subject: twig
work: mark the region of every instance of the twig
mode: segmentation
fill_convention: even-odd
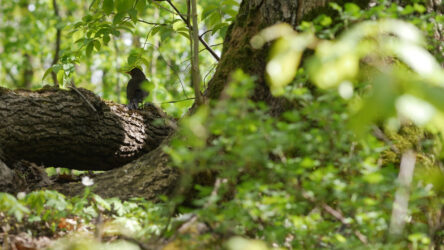
[[[160,8],[174,15],[177,15],[177,13],[176,13],[173,11],[172,11],[169,9],[163,6],[158,3],[155,2],[161,2],[163,1],[154,0],[154,4],[158,6]]]
[[[392,150],[396,153],[399,154],[400,152],[399,150],[389,138],[387,138],[387,137],[380,128],[376,126],[372,126],[373,131],[373,135],[378,139],[383,141],[388,145],[389,145]]]
[[[208,30],[204,32],[200,35],[199,36],[199,37],[203,37],[206,33],[213,31],[211,28],[210,30]]]
[[[157,103],[153,103],[156,104],[162,104],[171,103],[175,103],[189,100],[193,100],[195,99],[193,96],[192,98],[188,98],[180,100],[172,101]]]
[[[222,45],[224,43],[219,43],[215,44],[209,46],[211,47],[214,47]],[[181,62],[180,64],[182,64],[186,62],[191,60],[191,56],[190,58],[188,58]],[[206,50],[206,48],[204,48],[200,50],[199,49],[199,53],[200,53]]]
[[[121,235],[118,236],[119,239],[122,239],[126,241],[131,242],[137,245],[143,250],[148,250],[152,248],[147,247],[144,243],[134,238],[127,236],[121,234]]]
[[[218,65],[214,64],[213,65],[209,71],[208,71],[204,77],[203,81],[204,85],[204,89],[206,89],[206,79],[210,74],[216,67]]]
[[[74,83],[72,79],[71,82],[71,86],[69,86],[67,87],[73,90],[80,95],[85,102],[89,105],[94,112],[98,112],[97,111],[94,107],[87,99],[77,88]]]
[[[151,25],[165,26],[168,24],[164,23],[155,23],[146,21],[142,19],[138,19],[138,21],[143,23]]]
[[[327,204],[323,202],[322,204],[321,202],[321,208],[326,212],[331,215],[345,226],[351,228],[351,224],[347,221],[340,210],[332,208],[332,207]],[[368,244],[368,241],[366,236],[362,234],[359,230],[355,230],[353,231],[356,237],[364,244]],[[304,191],[302,191],[302,196],[306,199],[313,203],[317,203],[315,199],[310,196]]]
[[[212,192],[211,192],[210,196],[207,201],[204,205],[203,208],[205,209],[207,208],[215,202],[217,198],[218,193],[222,183],[227,183],[227,179],[216,178]]]
[[[59,59],[59,55],[61,38],[61,28],[56,28],[56,36],[55,51],[53,60],[51,66],[56,64]],[[60,18],[58,6],[56,0],[53,0],[54,15],[58,18]],[[59,83],[58,82],[56,73],[52,71],[51,74],[53,79],[54,85],[54,86],[59,87]]]
[[[178,9],[176,7],[171,1],[172,0],[166,0],[173,9],[175,10],[176,14],[180,16],[180,17],[189,29],[192,29],[192,27],[188,19],[182,15]],[[199,37],[199,40],[212,55],[218,62],[220,59],[220,57],[216,54],[214,50],[211,49],[211,48],[202,37]]]
[[[188,98],[188,94],[187,96],[185,89],[184,84],[179,74],[173,66],[169,64],[165,57],[160,52],[160,51],[159,47],[151,43],[147,42],[144,43],[152,46],[157,49],[157,51],[159,54],[159,56],[165,63],[174,73],[177,77],[178,78],[182,88],[184,96],[187,98]]]

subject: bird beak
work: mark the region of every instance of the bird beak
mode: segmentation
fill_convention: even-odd
[[[129,70],[128,72],[124,72],[127,74],[130,74]]]

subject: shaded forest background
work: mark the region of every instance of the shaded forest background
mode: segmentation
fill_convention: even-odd
[[[104,0],[84,1],[4,1],[0,10],[0,84],[0,192],[0,218],[3,223],[1,241],[4,248],[100,249],[112,247],[142,249],[226,248],[230,249],[307,248],[424,248],[439,249],[443,241],[442,190],[443,75],[443,6],[441,0],[415,1],[273,1],[261,0],[143,1]],[[140,110],[127,110],[125,90],[129,77],[124,73],[134,67],[141,67],[149,79],[142,87],[151,93]]]

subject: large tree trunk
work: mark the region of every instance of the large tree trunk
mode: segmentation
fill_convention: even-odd
[[[162,151],[162,146],[155,148],[171,130],[171,126],[163,125],[161,128],[154,126],[153,117],[143,118],[138,112],[129,114],[121,110],[121,106],[92,100],[99,113],[91,112],[75,93],[66,94],[67,100],[59,99],[51,104],[40,102],[38,107],[33,107],[35,93],[28,92],[28,97],[20,94],[22,102],[28,102],[26,108],[17,105],[14,110],[23,112],[23,116],[16,113],[14,121],[5,125],[19,130],[13,131],[0,124],[0,138],[10,133],[18,138],[7,139],[8,145],[4,144],[5,139],[0,139],[1,146],[6,156],[6,162],[11,162],[10,157],[16,160],[21,157],[38,163],[43,162],[47,164],[72,164],[68,166],[87,170],[92,163],[102,169],[110,169],[123,164],[143,153],[144,155],[122,167],[108,171],[95,178],[94,192],[105,197],[116,196],[122,198],[134,196],[154,199],[162,194],[169,195],[178,183],[179,174],[177,170],[169,165],[169,156]],[[272,97],[265,81],[264,74],[268,49],[254,50],[250,44],[250,39],[265,27],[280,22],[286,22],[295,27],[309,12],[326,4],[327,0],[244,0],[241,4],[237,19],[231,26],[225,39],[223,53],[215,74],[205,93],[206,98],[217,99],[230,79],[230,73],[239,68],[243,69],[246,73],[257,77],[254,100],[267,102],[271,107],[273,113],[278,114],[292,105],[284,99]],[[70,183],[51,187],[69,195],[79,194],[84,187],[79,183]],[[20,115],[26,121],[31,118],[32,124],[40,124],[28,130],[29,122],[25,124],[18,119]],[[7,112],[8,116],[14,114],[9,107],[3,110],[0,102],[0,112]],[[33,144],[49,146],[54,148],[46,147],[43,152]],[[72,123],[60,122],[64,119],[69,119]],[[66,126],[73,130],[66,136],[67,130]],[[45,113],[38,118],[33,114]],[[369,1],[356,1],[362,4]],[[161,143],[168,144],[168,139]],[[140,118],[128,119],[135,116]],[[51,122],[44,121],[50,118]],[[31,138],[32,143],[28,143]]]

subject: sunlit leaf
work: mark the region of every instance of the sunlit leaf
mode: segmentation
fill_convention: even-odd
[[[46,76],[52,72],[53,68],[51,67],[49,67],[45,72],[42,78],[42,82],[46,77]]]

